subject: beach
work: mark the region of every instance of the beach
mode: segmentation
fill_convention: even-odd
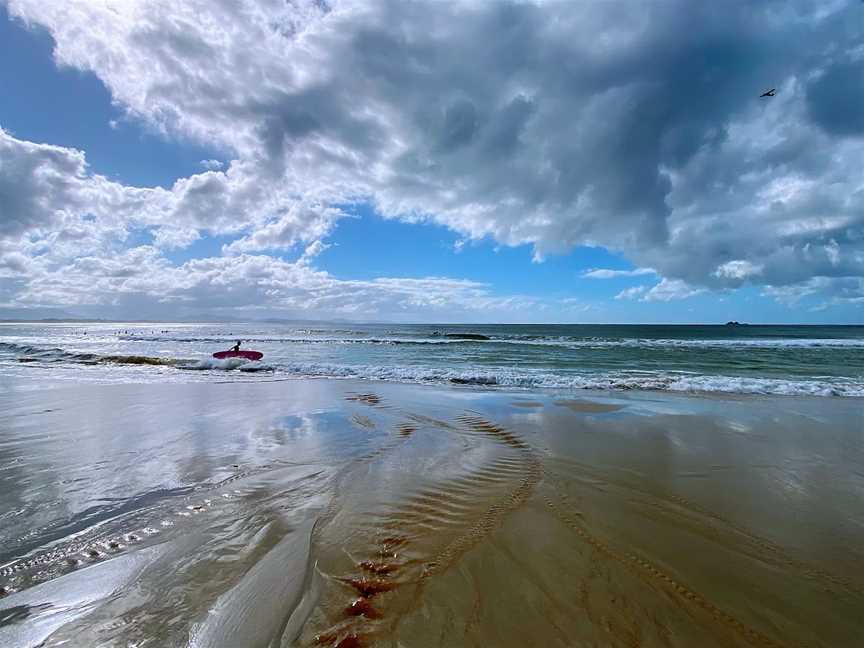
[[[369,380],[283,379],[272,376],[251,381],[192,381],[184,383],[52,385],[6,380],[0,400],[4,413],[0,443],[0,587],[0,645],[10,646],[854,646],[864,631],[864,417],[859,398],[596,391],[567,392],[402,384]]]

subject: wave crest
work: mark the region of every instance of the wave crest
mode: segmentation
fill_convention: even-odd
[[[278,362],[269,364],[239,358],[219,359],[187,359],[138,355],[103,355],[92,353],[78,353],[56,348],[0,342],[0,352],[12,353],[18,362],[41,364],[134,365],[154,367],[172,367],[183,370],[256,373],[273,372],[296,378],[344,378],[428,384],[451,384],[468,386],[568,390],[586,389],[597,390],[652,390],[682,392],[701,392],[852,397],[864,397],[864,377],[820,377],[789,379],[734,375],[713,375],[680,371],[564,371],[557,373],[539,369],[498,367],[485,369],[438,367],[422,365],[386,365]]]

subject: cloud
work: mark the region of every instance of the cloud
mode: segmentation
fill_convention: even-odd
[[[811,119],[828,133],[834,135],[864,136],[864,112],[861,108],[864,103],[864,58],[850,61],[839,61],[831,64],[817,76],[808,82],[806,89],[806,100]]]
[[[559,299],[558,302],[565,312],[580,312],[582,313],[596,310],[596,306],[592,304],[587,303],[580,298],[572,297]]]
[[[30,307],[51,306],[98,307],[136,318],[156,313],[261,311],[305,317],[347,316],[364,318],[529,320],[555,305],[521,295],[494,296],[487,284],[443,277],[415,278],[384,277],[366,281],[339,280],[311,265],[330,246],[322,240],[344,213],[339,209],[296,199],[292,194],[254,182],[243,166],[234,165],[226,172],[207,172],[178,181],[170,190],[127,187],[89,172],[84,155],[80,151],[18,140],[0,129],[0,182],[3,216],[15,213],[15,219],[0,219],[0,275],[4,280],[0,296],[6,305]],[[227,247],[232,256],[191,260],[177,266],[163,255],[165,249],[189,245],[203,232],[229,232],[254,228],[257,222],[260,226]],[[294,264],[266,255],[248,255],[249,250],[289,248],[303,242],[307,246]],[[128,237],[139,228],[153,232],[153,244],[125,247]]]
[[[630,300],[635,299],[643,295],[647,291],[648,287],[643,285],[625,289],[618,293],[615,297],[616,300]]]
[[[202,160],[198,163],[205,169],[211,171],[216,171],[220,170],[224,167],[224,163],[218,160],[212,159],[208,159],[206,160]]]
[[[650,287],[644,285],[627,288],[616,295],[615,299],[622,300],[633,300],[637,299],[642,302],[669,301],[685,299],[705,292],[704,288],[693,287],[680,280],[663,278],[659,283]]]
[[[860,119],[862,7],[851,0],[827,6],[783,0],[715,6],[682,1],[633,3],[623,14],[615,3],[515,3],[291,2],[110,2],[9,0],[9,13],[52,33],[57,63],[96,73],[128,115],[166,134],[206,142],[230,152],[231,166],[181,179],[168,191],[123,187],[87,174],[82,153],[42,148],[31,150],[5,173],[8,187],[27,182],[28,191],[13,191],[12,218],[0,219],[0,235],[16,236],[94,213],[118,233],[141,226],[155,229],[156,245],[188,245],[201,232],[240,235],[225,251],[237,255],[310,243],[327,235],[342,215],[337,206],[365,199],[386,217],[442,223],[469,241],[487,237],[505,245],[532,245],[537,259],[583,244],[600,245],[622,253],[639,268],[655,268],[664,279],[642,298],[666,301],[697,290],[734,288],[745,280],[782,291],[788,286],[818,286],[828,296],[844,280],[864,276],[864,184],[859,170],[864,148]],[[780,90],[769,102],[757,96],[768,83]]]
[[[737,260],[724,263],[718,267],[714,274],[717,278],[744,280],[748,278],[757,276],[762,273],[764,267],[745,260]]]
[[[787,306],[794,306],[802,299],[817,292],[819,287],[811,280],[800,284],[784,286],[766,286],[762,294],[772,298],[776,301]]]
[[[324,243],[320,240],[316,240],[307,246],[304,250],[301,259],[303,262],[308,263],[313,259],[332,246]]]
[[[163,225],[156,230],[153,236],[153,242],[156,247],[167,249],[183,249],[200,239],[200,234],[198,230],[191,227]]]
[[[94,184],[86,178],[86,165],[83,153],[77,150],[47,145],[41,145],[18,140],[0,128],[0,238],[14,237],[35,229],[49,230],[58,227],[68,214],[86,211],[96,200]]]
[[[0,277],[9,278],[16,276],[20,276],[28,271],[31,261],[29,257],[19,252],[10,251],[0,255]]]
[[[170,189],[126,186],[90,172],[83,151],[21,140],[0,128],[0,239],[40,241],[58,256],[97,251],[110,240],[122,241],[135,229],[151,229],[157,246],[172,248],[185,247],[199,238],[202,232],[213,234],[233,234],[255,231],[235,244],[238,250],[278,249],[321,238],[330,232],[335,221],[345,215],[338,209],[300,199],[295,187],[281,180],[258,176],[253,166],[238,161],[225,171],[208,171],[178,180]]]
[[[581,278],[600,279],[609,279],[623,277],[632,277],[657,274],[653,268],[637,268],[630,270],[624,270],[602,269],[590,269],[582,273]]]
[[[763,295],[770,297],[782,304],[792,307],[797,306],[803,299],[813,296],[819,296],[824,300],[821,306],[856,305],[864,304],[864,278],[858,277],[835,278],[821,277],[815,277],[799,284],[782,286],[766,286],[763,291]]]
[[[299,242],[308,242],[326,237],[332,230],[337,221],[347,215],[342,210],[314,203],[298,202],[286,207],[280,215],[260,226],[251,234],[224,247],[226,253],[237,253],[254,251],[287,249],[292,247]]]
[[[236,315],[255,311],[302,317],[412,318],[445,319],[458,315],[470,320],[516,320],[536,317],[537,311],[548,306],[533,298],[516,295],[495,296],[487,284],[443,277],[411,278],[386,277],[369,280],[341,280],[307,263],[326,246],[315,241],[298,261],[292,263],[266,255],[244,255],[192,260],[175,267],[154,246],[139,246],[112,257],[92,256],[78,258],[61,268],[33,275],[16,303],[27,306],[45,305],[123,307],[132,304],[152,309],[154,304],[167,304],[177,312],[224,312]]]
[[[680,280],[663,278],[660,282],[645,293],[641,300],[646,302],[655,301],[668,301],[685,299],[705,292],[705,288],[697,288],[689,285],[685,282]]]

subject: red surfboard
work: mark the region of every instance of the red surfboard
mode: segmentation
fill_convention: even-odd
[[[213,357],[218,359],[239,358],[243,358],[255,361],[259,360],[263,357],[263,353],[257,351],[245,350],[241,350],[239,351],[224,351],[213,353]]]

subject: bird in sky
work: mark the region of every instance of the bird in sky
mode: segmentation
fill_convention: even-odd
[[[760,95],[760,98],[765,97],[774,97],[776,93],[776,88],[773,88],[769,90]]]

